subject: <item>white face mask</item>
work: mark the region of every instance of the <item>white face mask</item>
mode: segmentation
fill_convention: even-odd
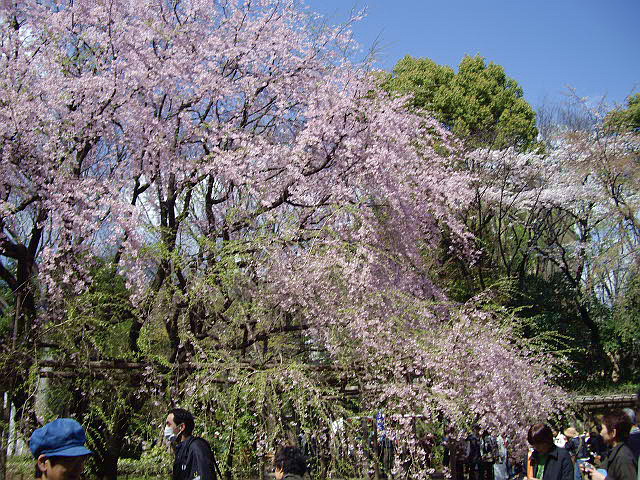
[[[176,440],[178,436],[178,434],[174,433],[173,429],[169,426],[167,424],[164,429],[164,437],[168,440],[166,441],[172,442]]]

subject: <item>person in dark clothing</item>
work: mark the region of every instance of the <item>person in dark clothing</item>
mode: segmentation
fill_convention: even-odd
[[[306,459],[301,450],[295,447],[289,446],[285,446],[278,450],[274,458],[275,476],[276,480],[301,480],[307,470]]]
[[[608,449],[602,437],[599,433],[595,431],[591,431],[587,440],[587,446],[590,453],[590,457],[593,461],[597,459],[600,459],[605,457]]]
[[[567,437],[569,439],[566,444],[565,447],[568,451],[574,464],[574,480],[582,480],[582,476],[580,468],[580,465],[590,460],[590,454],[588,450],[587,441],[585,437],[579,434],[577,430],[573,427],[565,429],[564,433]]]
[[[577,430],[572,427],[565,430],[565,434],[569,439],[565,445],[565,447],[569,452],[573,460],[589,458],[589,453],[588,449],[587,440],[584,436],[578,434]]]
[[[636,459],[640,456],[640,428],[638,428],[638,425],[636,413],[633,409],[629,408],[622,409],[630,419],[632,425],[630,432],[629,437],[625,443],[631,450],[633,454]]]
[[[554,443],[553,432],[549,426],[542,424],[535,424],[530,427],[527,437],[529,444],[533,447],[533,451],[528,454],[524,463],[525,470],[528,478],[534,478],[542,480],[573,480],[574,474],[574,467],[569,453],[566,449],[557,447]]]
[[[633,454],[631,450],[625,443],[628,439],[631,426],[631,422],[627,415],[621,410],[616,410],[604,416],[602,420],[602,425],[601,434],[605,442],[612,447],[613,447],[606,459],[601,463],[601,468],[606,471],[606,475],[590,467],[584,468],[583,469],[591,480],[636,480],[637,472],[637,459]]]
[[[468,436],[465,441],[465,461],[467,473],[467,480],[480,480],[481,458],[480,428],[478,426],[474,426],[473,433]]]
[[[217,480],[219,474],[213,453],[208,442],[202,438],[193,436],[192,434],[195,424],[192,414],[184,409],[176,408],[169,412],[166,421],[164,437],[175,447],[175,458],[173,467],[172,480]]]
[[[494,480],[494,463],[496,462],[498,455],[498,446],[494,437],[486,430],[481,437],[481,461],[480,476],[481,480]]]
[[[464,476],[465,474],[466,450],[466,443],[452,436],[449,440],[449,449],[450,453],[449,464],[453,480],[465,480]]]

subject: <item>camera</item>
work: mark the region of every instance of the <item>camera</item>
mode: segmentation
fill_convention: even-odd
[[[585,478],[585,477],[589,479],[591,478],[591,472],[596,469],[595,468],[592,464],[586,461],[580,464],[580,468],[583,478]]]

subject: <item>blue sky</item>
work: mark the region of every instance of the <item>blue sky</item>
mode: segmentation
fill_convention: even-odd
[[[366,51],[378,37],[381,49],[376,67],[391,70],[397,61],[407,54],[417,57],[428,57],[439,63],[457,67],[464,54],[479,55],[504,67],[508,75],[517,80],[523,88],[525,97],[534,107],[563,100],[568,86],[573,87],[579,97],[590,97],[594,102],[604,96],[608,103],[622,103],[629,94],[640,92],[640,0],[443,0],[314,0],[303,0],[311,9],[324,15],[335,24],[344,21],[353,7],[367,7],[367,17],[353,28],[355,37]]]

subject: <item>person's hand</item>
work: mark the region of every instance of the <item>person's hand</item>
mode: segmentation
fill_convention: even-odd
[[[604,475],[596,470],[592,465],[586,465],[584,464],[580,466],[581,470],[586,477],[591,480],[605,480],[605,475]]]
[[[591,479],[594,480],[605,480],[606,476],[603,474],[594,469],[591,474]]]

